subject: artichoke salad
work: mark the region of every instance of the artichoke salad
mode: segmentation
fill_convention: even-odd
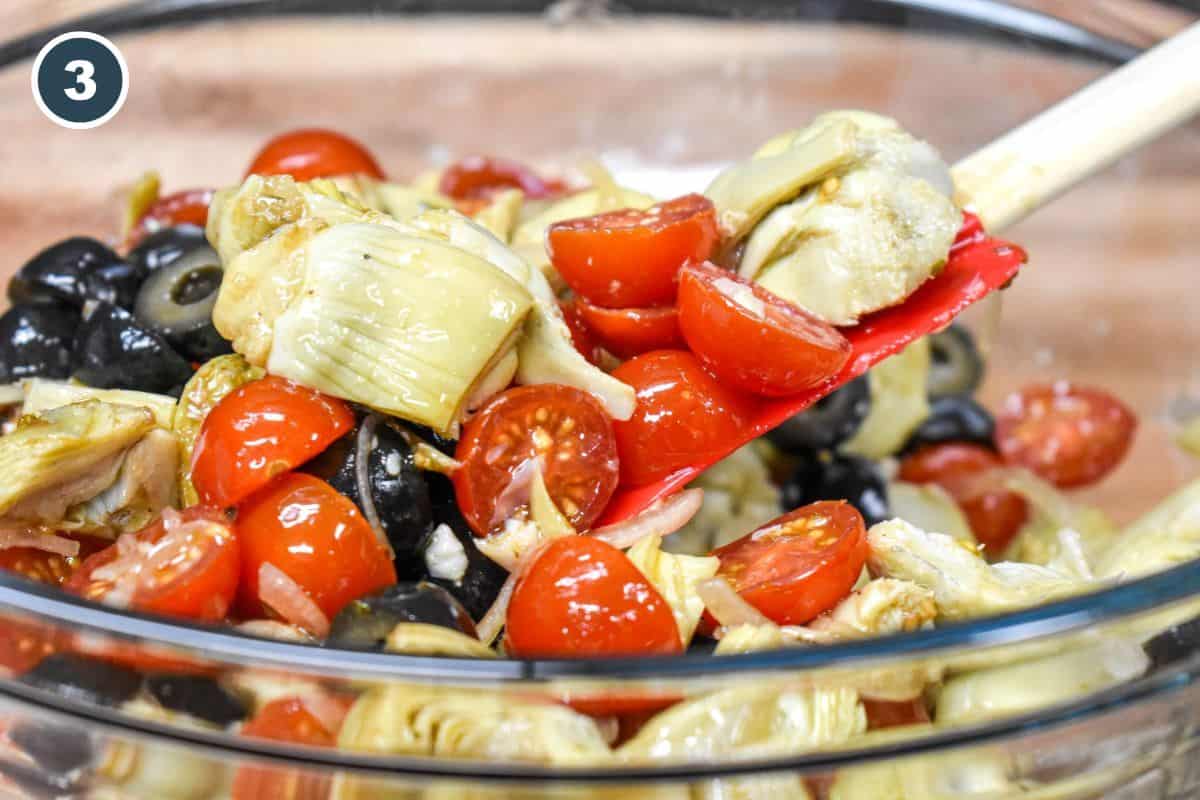
[[[661,202],[623,187],[593,164],[582,181],[547,178],[506,159],[467,158],[408,183],[392,182],[362,145],[331,131],[294,131],[269,143],[237,186],[158,197],[157,176],[146,176],[132,195],[122,254],[93,239],[74,236],[33,256],[8,283],[9,310],[0,317],[0,534],[0,565],[93,601],[147,613],[236,626],[244,633],[340,647],[437,656],[588,658],[711,650],[715,656],[913,631],[1081,594],[1200,555],[1200,487],[1188,487],[1126,530],[1062,493],[1100,480],[1121,462],[1137,427],[1132,413],[1108,392],[1061,383],[1016,391],[994,415],[973,398],[985,366],[970,332],[957,324],[917,342],[709,469],[691,487],[626,521],[605,525],[605,506],[618,487],[643,485],[726,447],[761,403],[825,385],[847,364],[852,327],[875,312],[897,306],[943,270],[960,245],[984,234],[954,203],[950,172],[935,150],[881,115],[840,110],[774,138],[697,193]],[[144,677],[59,644],[37,662],[4,666],[34,685],[67,685],[104,663],[96,701],[269,737],[306,714],[314,744],[383,752],[581,764],[790,752],[855,742],[897,715],[916,728],[979,720],[1078,695],[1143,673],[1156,630],[1137,630],[1087,651],[1036,651],[999,665],[941,665],[849,677],[843,686],[739,688],[664,704],[616,742],[605,725],[616,714],[446,689],[386,686],[339,698],[318,687],[241,686],[251,673],[192,679],[206,702],[174,706]]]

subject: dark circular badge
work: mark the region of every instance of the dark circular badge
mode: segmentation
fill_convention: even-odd
[[[116,46],[106,38],[92,32],[76,31],[59,35],[46,44],[35,58],[31,79],[33,95],[40,110],[57,125],[73,129],[86,129],[101,126],[120,110],[128,94],[129,78],[126,62]]]

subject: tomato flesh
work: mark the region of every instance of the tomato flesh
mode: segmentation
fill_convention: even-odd
[[[213,622],[224,619],[236,593],[239,574],[238,542],[224,514],[212,507],[194,506],[181,512],[172,512],[135,534],[124,534],[117,542],[86,559],[64,585],[64,589],[90,600],[149,613]]]
[[[1136,417],[1126,405],[1107,392],[1059,382],[1051,385],[1038,385],[1027,387],[1007,398],[997,419],[995,436],[998,447],[1006,462],[1026,467],[1062,489],[1091,485],[1103,478],[1121,462],[1130,448],[1137,426]]]
[[[586,392],[567,386],[545,384],[512,388],[494,397],[466,424],[455,455],[462,464],[453,477],[459,507],[474,532],[481,537],[493,532],[529,502],[529,490],[535,470],[540,471],[551,499],[577,530],[586,530],[601,513],[616,488],[619,474],[616,442],[612,422],[598,401]]]
[[[581,317],[604,349],[621,359],[627,359],[653,350],[672,349],[682,349],[686,346],[680,328],[678,310],[672,307],[610,309],[594,305],[584,300],[578,300],[577,304]]]
[[[314,457],[354,426],[354,416],[347,403],[279,377],[269,376],[236,388],[211,410],[202,424],[193,453],[191,478],[202,501],[220,507],[232,506],[267,484],[278,475],[299,466]]]
[[[671,608],[640,570],[618,549],[602,541],[586,536],[567,536],[547,543],[517,582],[506,616],[507,651],[521,657],[574,657],[619,656],[679,653],[683,648]]]
[[[164,228],[188,224],[204,228],[207,222],[208,212],[214,193],[214,189],[192,189],[177,192],[161,197],[152,204],[137,221],[125,240],[125,247],[130,250],[149,234]]]
[[[850,357],[850,342],[834,327],[755,284],[708,263],[685,266],[680,276],[679,295],[679,324],[688,346],[716,376],[746,391],[767,396],[784,396],[815,387],[837,375]]]
[[[320,479],[304,473],[287,473],[238,506],[236,530],[241,543],[241,579],[238,589],[238,608],[246,619],[272,616],[259,597],[259,574],[263,564],[270,563],[294,581],[330,620],[349,602],[368,593],[394,584],[397,579],[390,551],[377,536],[352,501]]]
[[[315,747],[335,747],[337,731],[329,731],[305,706],[303,700],[292,696],[268,702],[241,728],[241,734],[248,737]],[[327,800],[332,780],[327,774],[279,768],[252,766],[241,766],[235,775],[231,790],[232,800],[260,800],[267,797],[276,800]]]
[[[507,159],[477,156],[462,158],[444,170],[439,182],[439,192],[460,201],[486,200],[496,192],[507,189],[520,189],[528,199],[539,199],[552,197],[563,193],[567,188],[561,181],[542,178],[529,168],[519,163]]]
[[[581,313],[577,299],[569,301],[560,301],[559,306],[571,335],[572,342],[576,350],[594,365],[601,362],[602,355],[599,349],[599,344]]]
[[[341,133],[323,129],[301,129],[282,134],[270,140],[256,155],[246,175],[271,175],[288,174],[298,181],[307,181],[317,178],[357,174],[364,174],[382,181],[384,174],[377,161],[361,143]]]
[[[779,625],[803,625],[834,606],[848,594],[861,574],[868,552],[865,523],[860,513],[845,501],[821,501],[795,510],[741,538],[714,551],[721,563],[718,573],[750,604]]]
[[[1026,502],[1021,496],[1002,488],[979,491],[976,477],[988,471],[1001,468],[1004,462],[988,448],[972,443],[945,443],[923,447],[902,460],[898,475],[901,480],[913,483],[935,483],[954,498],[962,510],[977,540],[984,545],[989,556],[1001,554],[1027,519],[1028,511]]]
[[[696,357],[688,351],[662,350],[644,354],[626,362],[613,372],[614,377],[634,387],[638,403],[630,420],[614,422],[623,485],[638,486],[663,478],[694,463],[725,455],[744,440],[757,406],[755,399],[721,383],[703,369]]]
[[[552,263],[563,279],[578,295],[597,305],[610,308],[651,307],[673,303],[676,294],[678,273],[685,263],[708,259],[718,240],[716,213],[711,201],[701,195],[691,194],[656,205],[646,210],[627,209],[552,224],[547,233],[547,247]]]
[[[47,625],[5,615],[0,621],[0,675],[20,675],[32,669],[46,657],[62,650],[65,642],[68,638],[67,634]]]
[[[68,557],[33,547],[12,547],[0,549],[0,569],[18,574],[25,578],[50,585],[58,586],[64,583],[86,558],[109,546],[110,542],[96,537],[81,535],[70,536],[81,545],[76,556]]]

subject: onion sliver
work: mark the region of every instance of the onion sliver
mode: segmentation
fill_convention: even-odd
[[[300,585],[281,570],[269,562],[261,564],[259,572],[259,597],[262,602],[286,621],[302,628],[315,636],[322,638],[328,635],[331,622]]]
[[[769,625],[774,624],[759,611],[740,596],[729,582],[719,576],[697,584],[697,593],[704,602],[707,609],[722,627],[731,627],[739,625]]]
[[[703,489],[687,489],[653,505],[637,515],[625,521],[593,530],[587,534],[622,550],[626,549],[651,536],[665,537],[686,525],[699,510],[703,499]]]

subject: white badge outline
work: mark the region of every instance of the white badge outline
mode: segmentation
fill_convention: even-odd
[[[46,117],[59,126],[74,130],[84,130],[99,127],[113,118],[122,108],[127,98],[130,82],[127,64],[121,52],[108,38],[92,32],[79,30],[61,34],[53,38],[42,47],[35,59],[31,73],[31,89],[36,105]],[[102,116],[94,120],[85,122],[76,122],[59,117],[46,105],[38,89],[38,76],[40,68],[47,54],[60,43],[71,39],[87,39],[98,43],[110,52],[118,63],[122,80],[121,90],[114,106]]]

